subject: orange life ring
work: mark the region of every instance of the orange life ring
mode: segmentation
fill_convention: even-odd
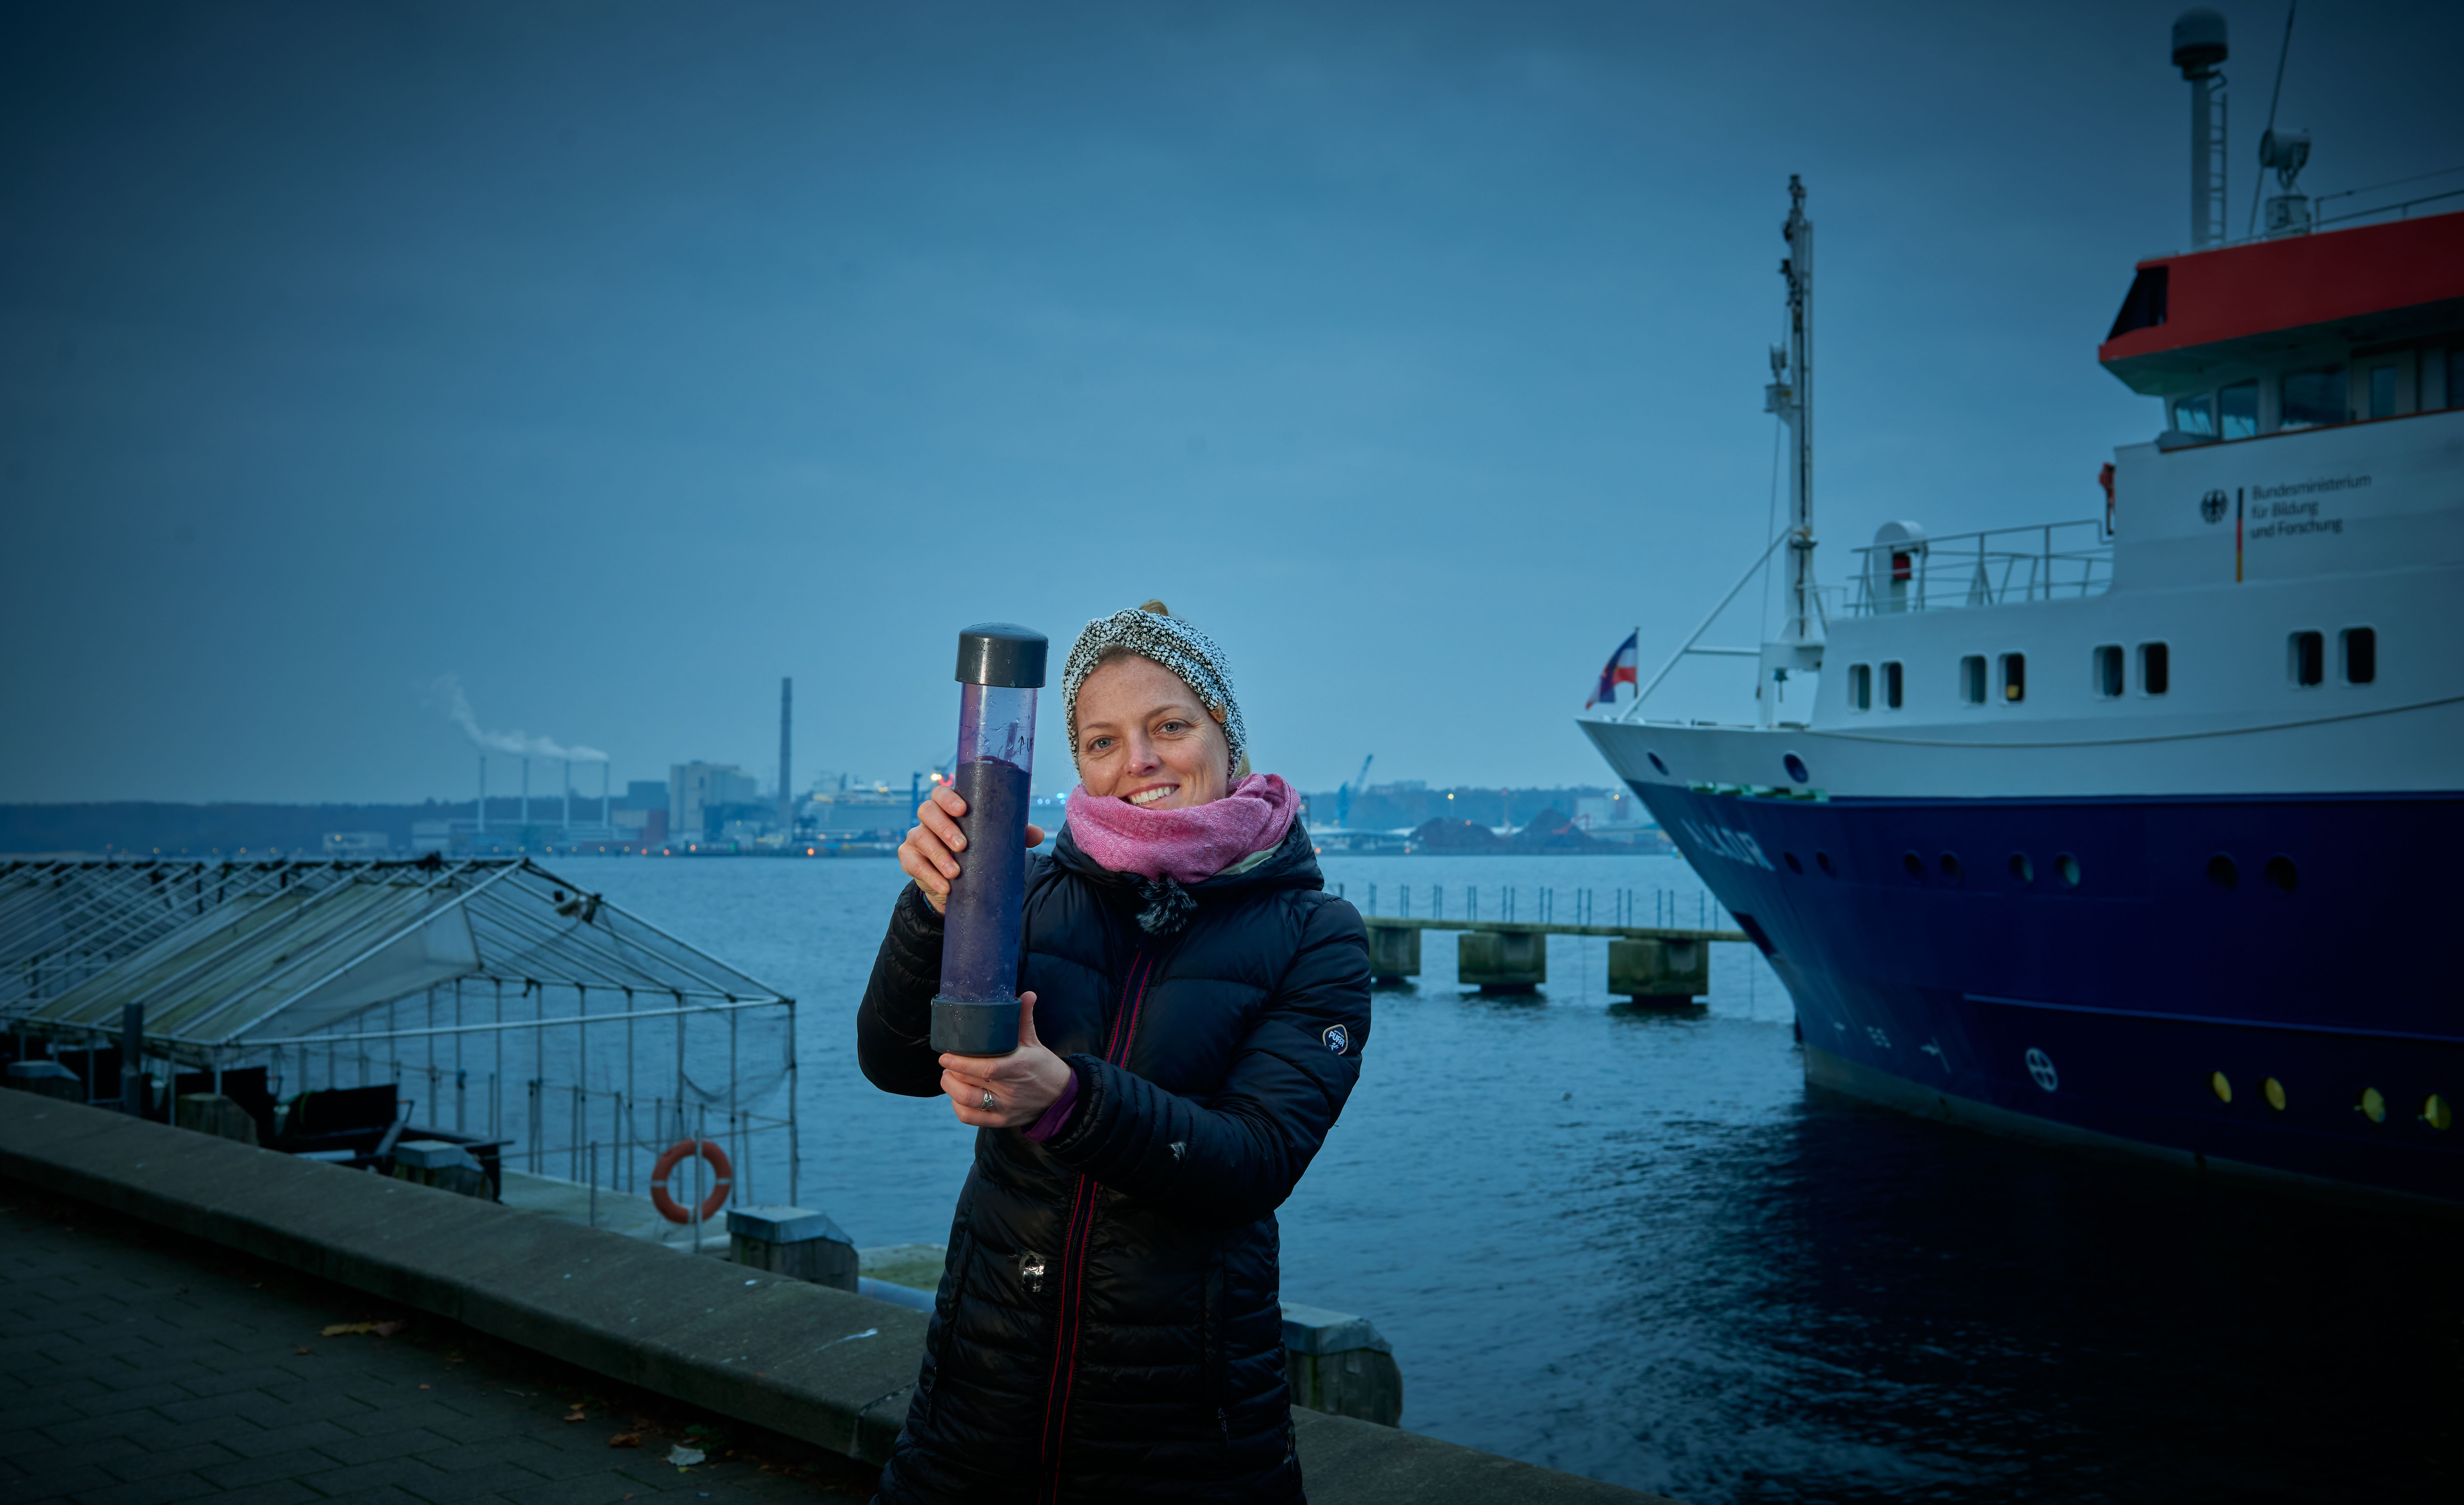
[[[694,1215],[671,1197],[668,1189],[671,1173],[683,1161],[698,1152],[711,1166],[715,1183],[699,1210],[699,1220],[708,1223],[725,1204],[732,1189],[732,1165],[721,1146],[715,1141],[688,1139],[671,1145],[655,1164],[650,1184],[650,1197],[657,1210],[671,1222],[683,1224],[694,1221]]]

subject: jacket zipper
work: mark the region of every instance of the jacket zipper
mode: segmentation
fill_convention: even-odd
[[[1045,1407],[1041,1451],[1039,1505],[1051,1505],[1059,1499],[1063,1442],[1075,1364],[1075,1353],[1083,1298],[1083,1276],[1094,1211],[1096,1188],[1091,1176],[1077,1177],[1061,1259],[1053,1357],[1045,1392]],[[1111,1065],[1125,1065],[1152,971],[1143,948],[1134,953],[1103,1058]]]

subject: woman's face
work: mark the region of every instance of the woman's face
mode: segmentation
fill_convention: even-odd
[[[1101,665],[1082,683],[1076,705],[1080,775],[1091,796],[1119,798],[1147,809],[1186,808],[1217,800],[1228,793],[1228,743],[1221,730],[1178,675],[1143,657],[1126,656]]]

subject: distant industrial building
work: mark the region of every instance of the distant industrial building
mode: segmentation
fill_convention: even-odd
[[[737,765],[717,765],[695,761],[672,766],[668,783],[667,820],[669,840],[693,841],[712,840],[731,818],[730,807],[756,805],[761,803],[759,781]]]

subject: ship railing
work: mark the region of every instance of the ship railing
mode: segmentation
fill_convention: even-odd
[[[1956,609],[2097,596],[2111,588],[2113,545],[2100,518],[2089,518],[1877,544],[1857,550],[1860,562],[1849,612],[1856,616]]]

